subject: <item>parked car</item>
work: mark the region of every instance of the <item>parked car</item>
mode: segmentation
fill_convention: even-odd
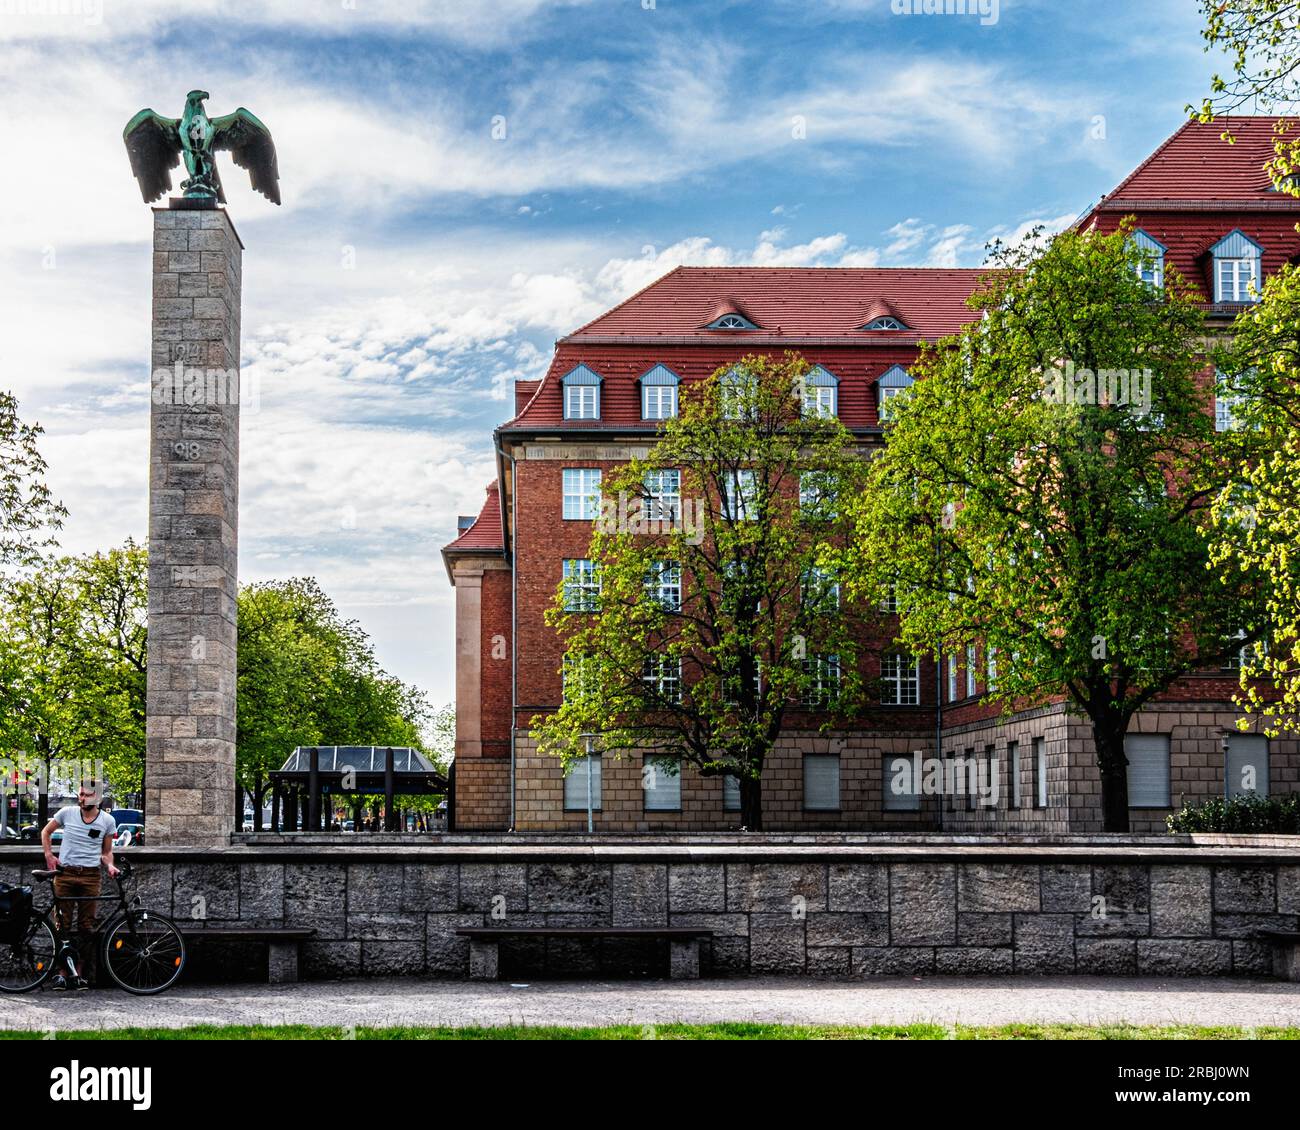
[[[117,834],[114,840],[114,847],[143,846],[144,842],[144,825],[140,823],[127,823],[117,825]]]

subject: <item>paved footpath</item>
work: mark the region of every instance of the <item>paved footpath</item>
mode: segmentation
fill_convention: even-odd
[[[979,1025],[1031,1022],[1225,1025],[1239,1027],[1300,1026],[1300,985],[1269,980],[1070,977],[1045,978],[1003,977],[995,978],[892,978],[850,983],[819,980],[760,978],[746,980],[495,983],[384,980],[306,983],[293,985],[186,986],[158,997],[134,997],[107,989],[55,995],[47,991],[0,999],[0,1027],[47,1030],[51,1028],[178,1027],[196,1024],[295,1024],[341,1026],[487,1026],[511,1024],[579,1026],[754,1021],[799,1024],[882,1024],[920,1022]]]

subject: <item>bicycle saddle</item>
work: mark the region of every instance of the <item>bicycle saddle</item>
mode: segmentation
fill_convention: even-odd
[[[31,875],[36,879],[42,881],[51,881],[59,872],[55,870],[32,870]]]

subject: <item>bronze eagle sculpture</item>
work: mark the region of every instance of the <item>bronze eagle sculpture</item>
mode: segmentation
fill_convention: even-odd
[[[128,123],[122,134],[145,203],[153,202],[172,188],[171,171],[183,158],[190,177],[180,183],[186,197],[226,200],[214,159],[216,151],[228,150],[235,164],[249,170],[252,187],[277,205],[281,203],[276,153],[269,129],[244,107],[222,117],[208,118],[203,102],[211,96],[205,91],[195,90],[189,93],[181,119],[164,118],[150,109],[141,110]]]

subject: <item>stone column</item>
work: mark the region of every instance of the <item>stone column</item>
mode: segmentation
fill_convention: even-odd
[[[229,844],[233,821],[236,722],[236,636],[241,243],[225,211],[174,199],[154,212],[147,705],[146,820],[150,843],[216,847]]]

